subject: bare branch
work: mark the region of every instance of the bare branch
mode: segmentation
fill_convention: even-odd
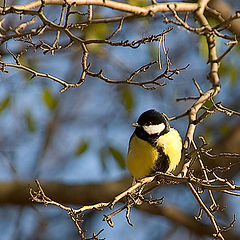
[[[195,189],[191,183],[189,183],[187,184],[189,188],[198,202],[200,206],[205,212],[211,221],[213,225],[215,228],[216,232],[215,237],[219,237],[220,239],[224,240],[224,238],[221,233],[219,229],[219,227],[216,222],[214,215],[212,214],[204,203]]]
[[[152,5],[150,5],[146,7],[140,7],[127,4],[119,2],[112,1],[110,0],[106,1],[98,0],[88,0],[84,1],[80,0],[45,0],[44,3],[46,5],[63,5],[66,3],[70,5],[74,4],[79,5],[96,5],[105,7],[109,8],[126,12],[133,13],[137,15],[147,16],[150,12],[154,14],[158,12],[168,12],[169,10],[169,6],[176,9],[178,11],[196,11],[199,7],[197,3],[160,3]],[[16,11],[20,11],[33,9],[41,6],[42,2],[39,0],[22,5],[16,5],[9,7],[5,7],[4,10],[1,6],[0,9],[0,15],[3,11],[6,13],[14,10]]]

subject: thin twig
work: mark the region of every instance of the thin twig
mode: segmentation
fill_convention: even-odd
[[[217,224],[214,216],[209,210],[200,197],[191,183],[187,183],[187,185],[193,194],[195,198],[198,202],[200,206],[205,212],[209,218],[213,225],[216,231],[216,237],[219,237],[220,239],[224,240],[224,238],[221,233],[218,225]]]

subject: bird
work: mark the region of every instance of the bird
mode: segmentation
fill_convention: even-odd
[[[131,175],[136,179],[140,179],[144,177],[150,176],[157,172],[168,173],[172,173],[176,168],[180,162],[182,153],[182,141],[181,137],[179,133],[176,129],[170,127],[170,125],[165,115],[154,109],[150,109],[150,110],[143,112],[139,117],[136,123],[131,124],[135,129],[131,137],[130,136],[128,151],[126,160],[128,169]]]

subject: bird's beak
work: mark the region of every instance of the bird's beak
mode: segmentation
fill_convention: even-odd
[[[137,123],[132,123],[132,126],[134,127],[138,127],[141,126]]]

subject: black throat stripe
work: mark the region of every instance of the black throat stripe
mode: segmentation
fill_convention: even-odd
[[[151,174],[153,174],[158,171],[161,172],[165,173],[169,167],[170,161],[168,156],[164,154],[162,147],[159,147],[157,144],[157,140],[159,136],[158,134],[154,134],[150,135],[145,132],[140,128],[136,128],[135,132],[136,136],[143,140],[148,142],[149,143],[155,148],[157,148],[159,156],[155,163],[155,165],[151,171]]]
[[[161,147],[157,147],[158,153],[159,154],[158,158],[155,163],[155,165],[151,172],[152,173],[158,172],[162,172],[165,173],[169,167],[170,161],[168,156],[164,154],[163,149]]]

